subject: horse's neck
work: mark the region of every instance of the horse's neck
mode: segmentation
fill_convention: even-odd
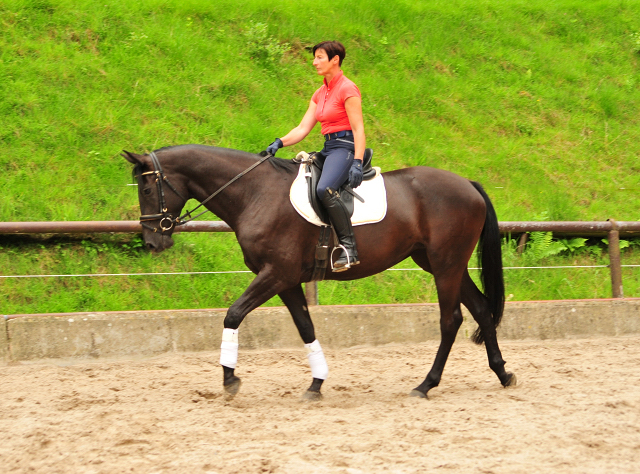
[[[244,158],[217,156],[213,155],[194,166],[188,173],[190,195],[199,201],[203,202],[233,179],[253,165],[256,161]],[[264,176],[264,167],[260,165],[235,181],[206,203],[204,206],[235,229],[235,223],[252,199],[252,195],[265,183],[265,179],[260,179],[260,175]]]

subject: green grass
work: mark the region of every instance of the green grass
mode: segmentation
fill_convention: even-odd
[[[0,269],[10,269],[10,275],[61,275],[199,272],[221,272],[246,271],[239,248],[232,233],[212,234],[177,234],[175,247],[164,253],[152,255],[145,251],[139,238],[117,236],[80,240],[56,237],[49,240],[33,239],[26,240],[17,236],[0,237]],[[141,309],[181,309],[227,307],[240,296],[253,278],[252,273],[219,273],[195,275],[178,275],[0,279],[3,295],[2,314],[84,311],[117,311]],[[349,282],[324,281],[318,284],[319,304],[416,303],[437,302],[437,296],[432,276],[422,271],[408,259],[395,267],[411,271],[388,271],[365,279]],[[558,299],[607,298],[612,296],[609,268],[540,269],[505,269],[507,301]],[[538,259],[530,249],[522,255],[516,254],[514,241],[505,240],[503,255],[505,267],[576,265],[608,265],[606,246],[597,239],[573,252]],[[631,297],[640,297],[640,268],[623,268],[624,295]],[[640,241],[622,250],[622,264],[640,264]],[[281,305],[277,297],[269,301],[266,305]],[[477,281],[477,272],[472,270],[472,275]]]
[[[136,219],[139,214],[135,189],[130,186],[130,165],[118,156],[121,149],[142,152],[179,143],[197,143],[258,151],[298,123],[319,80],[312,69],[308,47],[326,38],[342,40],[348,48],[343,70],[362,90],[368,143],[375,151],[375,162],[385,170],[423,164],[447,169],[484,184],[501,220],[536,220],[545,214],[549,220],[640,220],[640,3],[630,1],[522,0],[504,1],[360,1],[346,9],[311,1],[139,1],[3,0],[0,9],[0,221]],[[116,309],[226,306],[239,295],[252,276],[236,275],[17,280],[0,279],[3,313]],[[57,244],[2,239],[0,274],[51,273],[244,270],[242,258],[231,234],[205,236],[182,234],[173,250],[156,257],[125,246],[127,238],[94,237],[91,244],[60,240]],[[432,280],[415,272],[387,272],[357,283],[320,283],[322,304],[435,301]],[[580,270],[507,270],[507,293],[518,299],[609,296],[608,269]],[[301,149],[319,149],[321,141],[318,129],[296,148],[282,150],[278,155],[291,158]],[[639,296],[637,272],[625,269],[625,294]],[[638,263],[637,247],[624,250],[625,263]],[[570,257],[554,256],[542,261],[547,265],[573,261]],[[604,257],[586,252],[579,261],[598,262]]]

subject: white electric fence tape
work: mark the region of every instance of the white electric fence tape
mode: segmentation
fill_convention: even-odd
[[[34,275],[0,275],[0,279],[19,278],[55,278],[78,277],[110,277],[125,276],[129,277],[134,276],[158,276],[181,275],[195,275],[254,273],[246,269],[246,271],[227,271],[195,272],[158,272],[136,273],[130,273],[104,274],[100,273],[92,274],[56,274]],[[610,265],[568,265],[566,266],[529,266],[525,267],[521,266],[507,267],[503,267],[503,270],[521,270],[544,269],[567,269],[590,268],[608,268]],[[423,272],[424,270],[420,268],[390,268],[384,271],[414,271]],[[624,264],[619,267],[626,268],[636,268],[640,266],[636,264]],[[468,270],[480,270],[480,268],[474,267],[469,267]]]

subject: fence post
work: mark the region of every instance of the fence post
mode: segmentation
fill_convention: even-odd
[[[305,294],[308,305],[318,305],[318,292],[317,281],[314,281],[305,283]]]
[[[621,271],[621,263],[620,252],[619,233],[617,224],[613,219],[609,219],[612,225],[612,229],[608,233],[608,249],[609,253],[612,293],[613,298],[624,298]]]
[[[522,233],[518,241],[517,250],[518,255],[520,255],[524,252],[525,248],[527,242],[529,237],[529,233],[527,232],[523,232],[525,233]]]

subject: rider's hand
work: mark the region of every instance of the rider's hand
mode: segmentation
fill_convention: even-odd
[[[362,160],[354,159],[354,160],[349,171],[349,183],[352,188],[356,188],[361,184],[363,179],[362,166]]]
[[[282,140],[281,142],[280,138],[276,138],[274,142],[266,148],[266,151],[270,154],[274,156],[278,150],[284,146]]]

